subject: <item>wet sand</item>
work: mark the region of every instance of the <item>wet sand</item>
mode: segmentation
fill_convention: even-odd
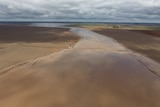
[[[118,42],[122,44],[129,49],[130,49],[135,52],[137,52],[150,58],[160,63],[160,32],[159,30],[135,30],[119,29],[97,29],[99,30],[94,30],[95,32],[105,35],[109,37],[111,37],[118,41]]]
[[[40,27],[22,26],[0,25],[0,71],[12,66],[13,65],[20,64],[26,61],[50,54],[73,46],[79,39],[79,37],[69,31],[69,29],[65,28],[48,28]]]
[[[0,77],[0,105],[4,107],[8,107],[12,106],[19,107],[85,107],[159,107],[160,105],[159,98],[160,100],[160,78],[149,70],[148,68],[141,63],[125,48],[112,39],[92,32],[84,29],[73,28],[70,30],[84,38],[76,44],[72,49],[68,49],[31,61],[24,65],[13,69],[8,72],[4,73]]]
[[[137,32],[150,35],[151,36],[160,37],[160,30],[129,30],[132,31]]]

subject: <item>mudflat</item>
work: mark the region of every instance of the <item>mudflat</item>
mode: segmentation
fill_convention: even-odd
[[[120,29],[97,29],[92,30],[98,33],[102,34],[106,36],[111,37],[113,38],[126,47],[131,50],[137,52],[146,56],[160,63],[160,31],[158,30],[136,30]]]
[[[133,56],[133,53],[112,39],[85,29],[76,28],[72,28],[71,31],[83,38],[71,49],[68,49],[52,54],[33,60],[21,66],[18,66],[0,75],[0,106],[5,107],[160,107],[160,78],[148,69],[148,65],[146,66],[139,62],[139,60]]]
[[[47,55],[51,53],[56,52],[63,49],[67,48],[73,45],[79,40],[79,37],[69,31],[69,29],[65,28],[50,28],[40,27],[22,26],[2,25],[0,25],[0,70],[25,61],[28,60],[34,59],[39,57]]]

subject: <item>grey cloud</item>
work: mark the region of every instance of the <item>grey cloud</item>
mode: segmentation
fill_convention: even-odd
[[[156,22],[160,22],[160,0],[152,0],[148,1],[144,0],[118,0],[120,1],[114,0],[93,0],[95,1],[87,0],[31,0],[33,1],[25,0],[0,0],[0,20],[15,20],[20,19],[24,20],[28,19],[33,20],[31,19],[38,20],[52,20],[63,19],[76,20],[74,19],[83,20],[94,20],[115,21],[135,21],[137,20],[142,21],[146,21],[150,22],[154,21]]]

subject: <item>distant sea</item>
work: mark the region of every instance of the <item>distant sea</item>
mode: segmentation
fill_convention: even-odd
[[[155,26],[160,26],[160,23],[137,23],[123,22],[0,22],[0,25],[21,25],[32,26],[47,27],[63,27],[69,25],[81,25],[85,24],[90,25],[97,25],[104,24],[108,25],[106,24],[114,25],[118,24],[119,25],[140,25]]]

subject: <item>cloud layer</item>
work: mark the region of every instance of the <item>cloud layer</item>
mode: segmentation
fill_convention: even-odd
[[[72,20],[84,20],[97,21],[95,20],[102,21],[124,21],[133,22],[131,21],[138,22],[160,22],[160,0],[147,0],[149,1],[143,0],[0,0],[0,20],[51,20]]]

